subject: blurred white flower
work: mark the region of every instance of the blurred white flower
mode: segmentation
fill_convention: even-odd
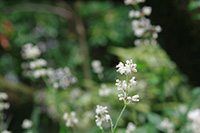
[[[55,69],[56,70],[51,69],[47,71],[48,78],[48,82],[53,85],[53,87],[57,89],[57,88],[62,87],[60,88],[66,89],[72,84],[76,83],[77,82],[77,78],[71,74],[70,69],[67,67],[63,68],[61,68]]]
[[[142,9],[142,13],[147,16],[149,16],[151,14],[152,10],[153,9],[149,6],[144,6]]]
[[[130,133],[136,129],[136,126],[131,122],[129,122],[127,126],[126,133]]]
[[[100,61],[98,60],[93,60],[91,64],[91,65],[93,69],[94,73],[98,74],[99,79],[100,78],[103,78],[103,71],[104,69]]]
[[[27,44],[25,44],[22,49],[22,52],[21,53],[23,58],[26,59],[32,59],[36,58],[40,56],[41,52],[38,46],[35,45],[34,47],[33,44],[29,43]]]
[[[132,30],[134,31],[134,35],[139,38],[141,39],[135,39],[134,44],[137,46],[143,44],[157,44],[156,41],[156,40],[158,37],[158,33],[162,30],[160,26],[153,26],[151,23],[150,19],[144,17],[150,15],[152,11],[152,7],[148,6],[144,6],[144,7],[140,9],[140,8],[137,4],[146,1],[144,0],[126,0],[124,1],[125,5],[130,5],[134,6],[135,10],[131,10],[129,13],[129,18],[137,18],[132,21]]]
[[[79,120],[78,119],[77,117],[76,119],[76,114],[73,110],[71,113],[64,113],[63,118],[66,122],[65,125],[68,127],[72,127],[76,124],[77,124]]]
[[[192,130],[193,133],[200,133],[200,109],[196,109],[189,111],[189,113],[187,115],[187,119],[192,122],[190,123],[192,124],[188,125],[188,127],[191,131]]]
[[[28,129],[32,127],[33,124],[31,120],[27,119],[24,119],[22,125],[23,130],[24,129]]]
[[[0,111],[4,110],[5,109],[9,109],[10,105],[9,103],[3,101],[8,99],[8,95],[6,93],[2,92],[0,92]]]
[[[41,69],[37,69],[33,71],[33,75],[35,78],[39,78],[47,75],[46,69],[42,68]]]
[[[0,92],[0,101],[2,99],[3,100],[7,100],[8,99],[8,95],[6,93],[2,92]]]
[[[30,65],[30,69],[40,68],[43,67],[47,65],[47,61],[41,58],[34,61],[32,61],[28,64]]]
[[[12,132],[7,130],[3,130],[2,133],[12,133]]]
[[[103,107],[104,106],[97,105],[96,112],[97,115],[100,114],[108,113],[107,108],[107,106]]]
[[[5,109],[9,109],[10,105],[11,104],[7,103],[0,102],[0,111],[4,110]]]
[[[179,105],[178,110],[179,108],[180,113],[185,114],[186,112],[188,107],[186,106],[188,105]]]
[[[109,96],[111,92],[111,89],[107,88],[108,87],[104,84],[102,84],[100,89],[99,90],[99,95],[102,96]]]
[[[161,130],[165,131],[166,129],[167,133],[173,133],[174,131],[174,127],[173,123],[170,122],[168,118],[164,118],[164,119],[160,124],[159,126]]]
[[[129,18],[139,18],[141,16],[141,12],[139,11],[131,10],[129,13]]]
[[[151,29],[151,25],[150,20],[144,17],[138,20],[133,20],[132,23],[132,28],[134,32],[135,36],[140,37],[142,37],[145,33]]]

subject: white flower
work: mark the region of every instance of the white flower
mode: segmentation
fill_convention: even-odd
[[[197,109],[189,111],[189,113],[187,115],[188,120],[194,121],[199,120],[196,118],[200,118],[200,109]]]
[[[124,94],[118,94],[119,100],[121,101],[122,100],[126,100],[126,93],[122,93]]]
[[[102,66],[100,61],[98,60],[93,60],[91,64],[93,69],[95,73],[100,74],[102,73],[104,68]]]
[[[141,16],[141,12],[139,11],[131,10],[129,13],[129,18],[139,18]]]
[[[160,129],[163,130],[167,130],[168,133],[173,133],[174,131],[174,127],[173,123],[170,122],[168,118],[165,118],[160,124]]]
[[[47,75],[46,71],[47,70],[43,68],[41,69],[35,69],[37,70],[33,71],[33,75],[35,78],[39,78]]]
[[[149,6],[144,6],[142,9],[142,13],[147,16],[149,16],[151,14],[152,10],[153,9]]]
[[[22,125],[23,130],[24,129],[28,129],[32,127],[33,124],[31,120],[27,119],[24,119]]]
[[[63,118],[66,122],[65,125],[68,127],[72,127],[76,124],[77,124],[79,120],[78,119],[77,117],[76,119],[76,114],[73,110],[72,112],[68,114],[69,113],[64,113]]]
[[[10,108],[10,104],[8,103],[4,103],[4,109],[9,109]]]
[[[126,133],[130,133],[136,129],[136,126],[131,122],[129,122],[127,126]]]
[[[99,90],[99,95],[102,96],[109,96],[111,92],[111,89],[107,88],[105,84],[102,84],[100,89]]]
[[[124,92],[127,90],[127,85],[126,80],[123,80],[122,82],[118,79],[117,78],[116,82],[115,86],[116,85],[118,90],[120,91],[120,90]]]
[[[6,93],[2,92],[0,92],[0,101],[2,99],[3,100],[7,100],[8,99],[8,95]]]
[[[132,77],[130,80],[130,84],[129,85],[130,87],[135,86],[137,82],[135,81],[135,77]]]
[[[108,113],[107,106],[103,107],[104,106],[97,105],[96,112],[96,117],[95,115],[96,120],[95,121],[97,125],[101,130],[102,128],[102,123],[104,122],[108,122],[110,120],[111,122],[111,118],[109,114]]]
[[[152,37],[153,39],[157,39],[158,37],[158,35],[155,31],[153,34],[152,32]]]
[[[128,101],[134,103],[139,101],[138,97],[139,99],[139,95],[135,95],[131,97],[129,97],[131,96],[127,97]]]
[[[32,61],[29,63],[30,67],[30,69],[33,69],[43,67],[47,65],[47,64],[46,60],[42,59],[38,59],[34,61]]]
[[[133,64],[132,60],[127,60],[125,65],[121,62],[115,67],[118,68],[117,71],[118,72],[121,74],[127,74],[133,72],[137,72],[136,65],[137,64]]]
[[[151,25],[150,20],[144,17],[138,20],[133,20],[132,23],[132,28],[134,32],[135,36],[140,37],[142,37],[146,32],[150,30],[152,26]]]
[[[2,133],[12,133],[12,132],[7,130],[3,130]]]
[[[161,32],[162,30],[162,28],[158,25],[156,26],[155,27],[156,32]]]
[[[0,111],[4,110],[5,109],[9,109],[10,105],[11,104],[7,103],[0,102]]]
[[[124,74],[125,72],[125,68],[123,63],[122,62],[118,62],[120,63],[115,67],[118,68],[117,72],[121,73],[119,74]]]
[[[199,120],[200,116],[200,109],[196,109],[189,111],[189,113],[187,115],[187,119],[192,122],[191,123],[189,126],[188,124],[188,128],[192,130],[193,133],[199,133],[200,131],[200,118]]]
[[[95,116],[96,120],[95,121],[97,126],[101,129],[102,129],[102,124],[103,120],[97,115]]]
[[[48,82],[53,85],[53,87],[57,89],[57,88],[62,87],[60,88],[66,89],[72,84],[76,83],[77,82],[77,78],[75,76],[74,77],[70,71],[71,70],[67,67],[63,68],[59,68],[54,70],[52,69],[46,70],[46,73],[48,77]]]
[[[41,53],[41,51],[40,51],[38,46],[33,46],[33,44],[29,43],[27,44],[25,44],[22,49],[22,53],[21,53],[23,58],[26,59],[33,59],[39,57]]]
[[[97,115],[100,114],[108,113],[107,108],[107,106],[103,107],[104,106],[97,105],[96,112]]]

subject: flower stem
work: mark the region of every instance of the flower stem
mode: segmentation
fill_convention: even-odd
[[[104,133],[103,127],[101,130],[102,130],[102,133]]]
[[[113,130],[112,132],[114,132],[116,128],[121,117],[123,113],[124,112],[127,105],[128,104],[125,104],[117,120]]]

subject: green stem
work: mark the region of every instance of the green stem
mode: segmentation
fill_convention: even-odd
[[[0,132],[4,131],[3,130],[4,123],[3,120],[3,110],[0,110]]]
[[[114,132],[116,128],[121,117],[123,113],[124,112],[127,105],[128,104],[125,104],[117,120],[113,130],[112,132]]]
[[[104,133],[103,127],[101,130],[102,130],[102,133]]]
[[[134,6],[136,10],[140,10],[140,8],[138,4],[135,4]]]
[[[129,86],[128,88],[129,82],[129,75],[126,75],[126,82],[127,84],[126,93],[128,96],[128,92]]]
[[[111,132],[115,132],[114,131],[113,125],[114,127],[112,120],[113,119],[110,119],[111,123]]]

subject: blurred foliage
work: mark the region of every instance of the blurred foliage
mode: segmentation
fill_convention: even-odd
[[[193,19],[198,20],[200,19],[200,15],[199,11],[200,5],[200,1],[198,0],[193,0],[195,1],[191,1],[188,6],[188,9],[191,11],[195,11],[196,10],[195,14],[193,15]]]

